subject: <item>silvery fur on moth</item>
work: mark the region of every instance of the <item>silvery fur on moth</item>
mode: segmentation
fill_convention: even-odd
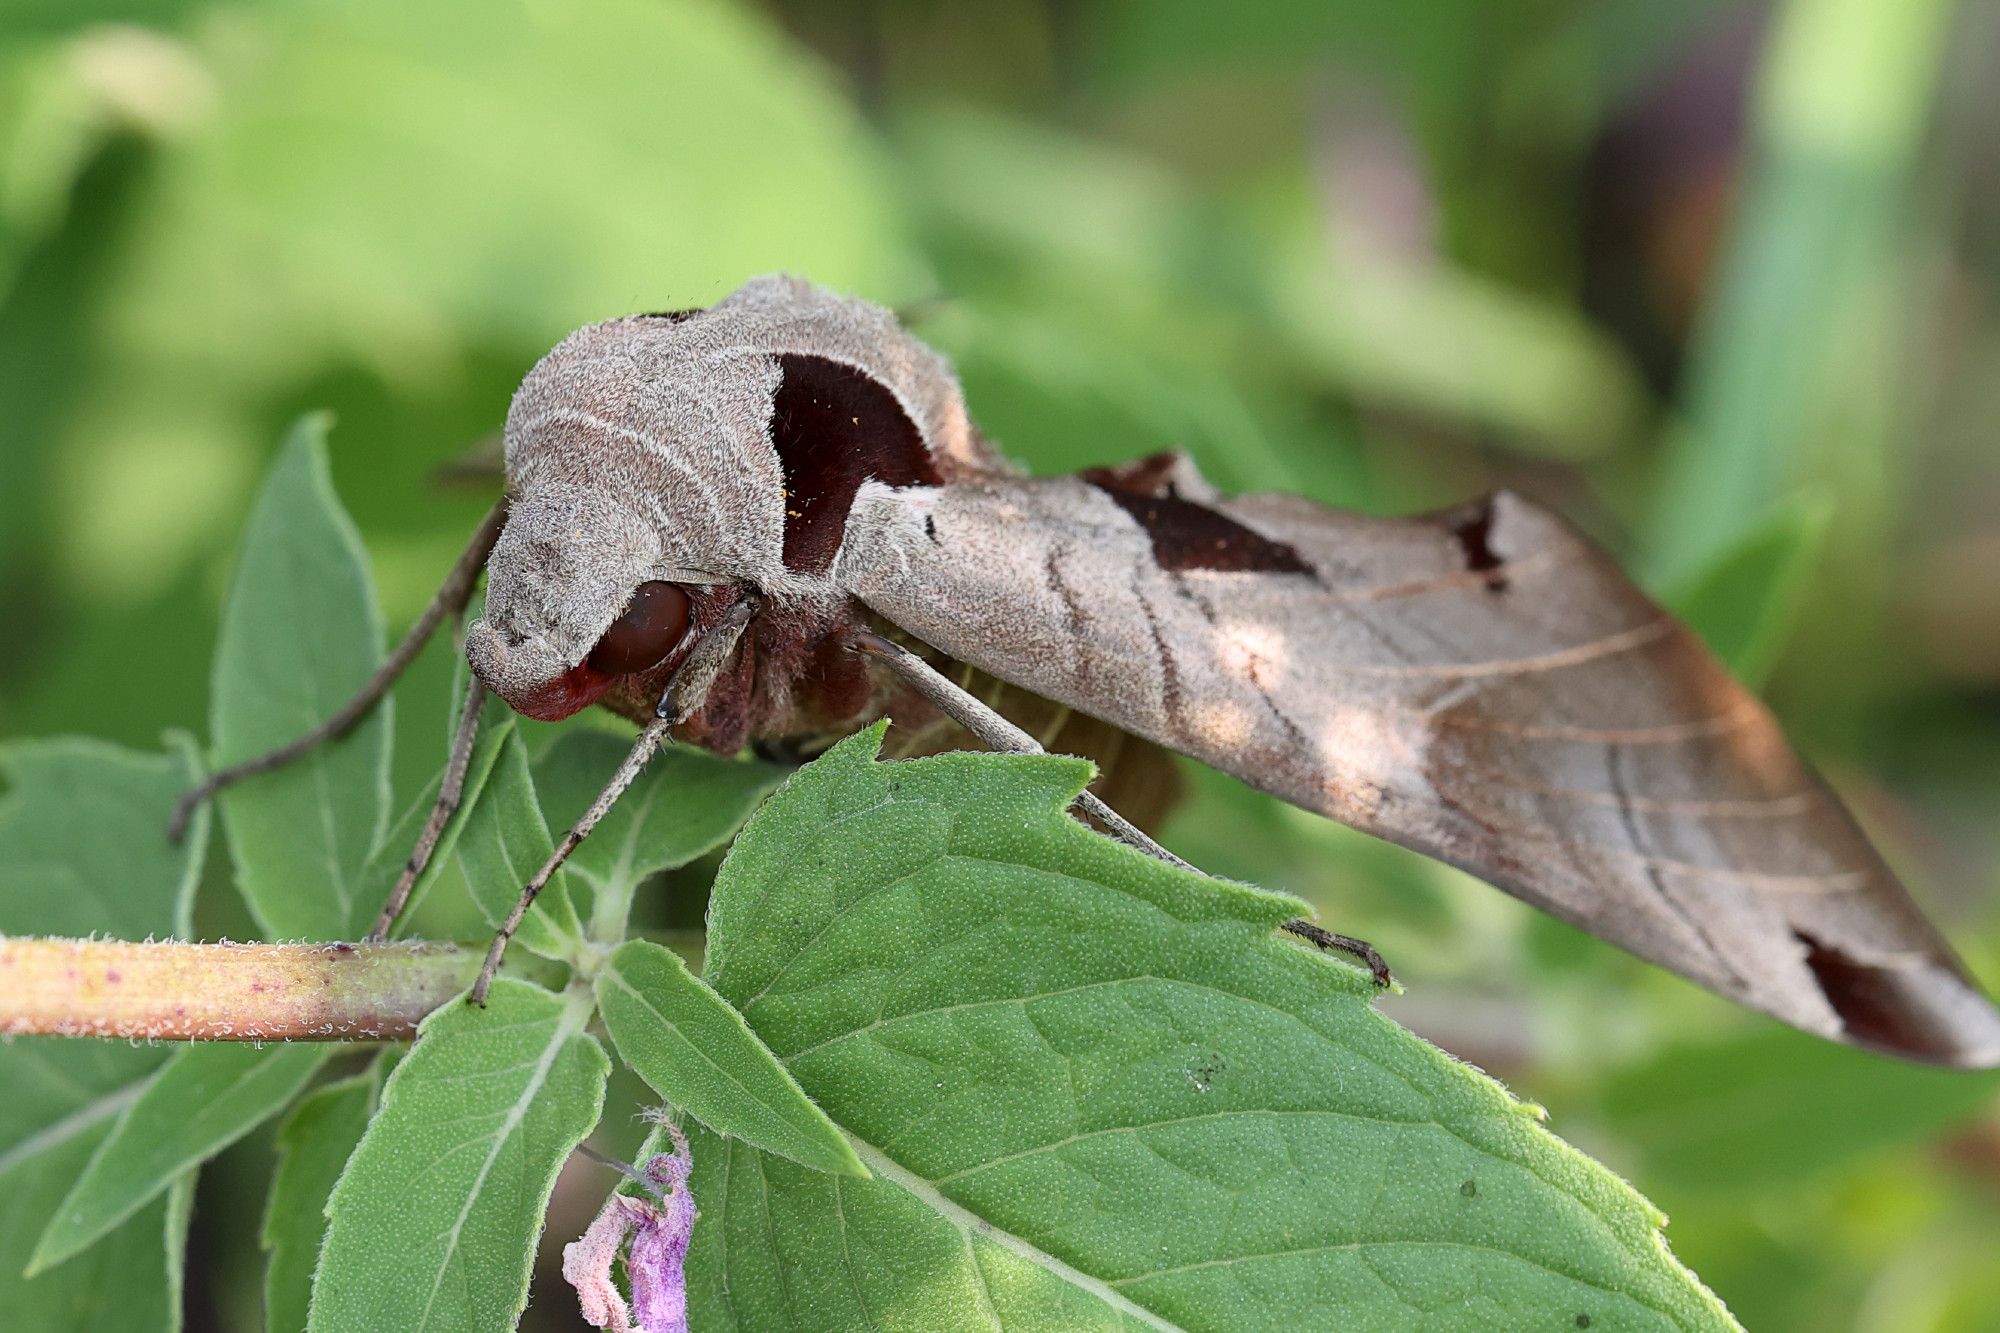
[[[572,333],[531,371],[514,399],[504,432],[509,508],[488,562],[484,617],[468,627],[464,648],[477,679],[530,717],[562,718],[595,701],[646,722],[676,680],[680,737],[729,754],[752,742],[837,734],[911,702],[908,686],[853,643],[872,631],[1207,763],[1284,800],[1437,858],[1723,995],[1824,1037],[1966,1067],[2000,1063],[2000,1019],[1837,799],[1790,748],[1769,712],[1681,625],[1635,588],[1609,558],[1548,512],[1507,492],[1414,518],[1369,518],[1277,494],[1220,497],[1180,455],[1048,479],[1022,476],[975,431],[949,366],[880,308],[785,277],[765,277],[706,310],[611,320]]]

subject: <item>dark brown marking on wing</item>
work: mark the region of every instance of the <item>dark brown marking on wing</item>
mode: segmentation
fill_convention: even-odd
[[[1161,484],[1148,474],[1134,475],[1132,468],[1121,470],[1099,468],[1082,471],[1078,477],[1116,502],[1148,535],[1155,561],[1163,570],[1315,574],[1314,570],[1292,546],[1265,537],[1221,513],[1173,494],[1170,486],[1157,494],[1134,487]]]
[[[862,481],[874,479],[896,487],[939,484],[942,480],[920,431],[887,386],[857,367],[811,354],[789,353],[776,357],[783,376],[772,401],[771,434],[784,477],[786,513],[783,560],[789,570],[823,574],[841,545],[850,508]]]
[[[1710,955],[1739,986],[1745,986],[1745,980],[1700,921],[1680,904],[1666,884],[1660,863],[1644,837],[1636,819],[1624,775],[1625,753],[1621,746],[1607,747],[1607,772],[1610,789],[1620,823],[1632,851],[1640,858],[1642,873],[1661,904],[1699,939]]]
[[[1151,498],[1166,496],[1179,497],[1172,484],[1171,478],[1181,456],[1172,451],[1162,451],[1127,463],[1089,470],[1084,475],[1093,485]]]
[[[638,318],[657,319],[675,322],[681,322],[695,315],[704,313],[705,308],[699,307],[695,307],[666,311],[645,312]]]
[[[1489,496],[1472,504],[1451,525],[1450,529],[1459,546],[1467,571],[1484,575],[1485,586],[1491,593],[1505,592],[1509,585],[1509,578],[1503,571],[1507,562],[1491,546],[1495,514],[1493,498]]]
[[[1868,963],[1803,931],[1794,929],[1793,936],[1806,950],[1806,960],[1823,994],[1839,1016],[1848,1035],[1858,1043],[1948,1063],[1962,1054],[1934,1019],[1911,1005],[1906,981],[1893,970]]]
[[[1158,616],[1145,594],[1140,580],[1135,576],[1132,591],[1145,617],[1161,672],[1162,712],[1167,722],[1181,735],[1186,736],[1189,730],[1185,718],[1185,703],[1178,665],[1162,630]]]
[[[1082,640],[1087,617],[1080,599],[1064,577],[1059,562],[1068,552],[1067,544],[1050,548],[1044,559],[1044,577],[1047,586],[1064,606],[1068,631],[1073,639]]]

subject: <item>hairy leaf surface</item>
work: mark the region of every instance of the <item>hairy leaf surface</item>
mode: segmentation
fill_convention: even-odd
[[[1062,812],[1089,773],[1077,760],[954,754],[902,764],[876,764],[879,732],[847,741],[791,781],[750,824],[723,868],[712,909],[710,977],[851,1139],[875,1181],[819,1176],[706,1135],[696,1144],[698,1224],[690,1285],[698,1318],[745,1328],[1114,1326],[1176,1328],[1729,1327],[1722,1307],[1665,1249],[1658,1212],[1615,1177],[1557,1140],[1497,1084],[1417,1039],[1372,1009],[1366,976],[1274,934],[1295,900],[1171,868],[1091,833]]]
[[[595,984],[605,1025],[623,1059],[669,1102],[713,1130],[818,1170],[863,1176],[867,1173],[838,1131],[729,1004],[690,973],[677,954],[651,941],[631,940],[617,948]]]
[[[211,719],[216,765],[228,765],[284,744],[329,718],[366,680],[382,656],[383,626],[359,537],[332,489],[325,455],[326,416],[305,417],[293,428],[263,487],[238,556],[214,662]],[[266,937],[322,940],[344,938],[358,912],[364,868],[381,838],[389,812],[390,701],[386,700],[345,738],[323,745],[284,768],[232,787],[219,798],[241,890]]]
[[[297,1103],[277,1134],[278,1157],[259,1240],[268,1257],[264,1283],[265,1327],[273,1333],[306,1327],[313,1275],[326,1229],[325,1209],[329,1196],[374,1111],[380,1084],[379,1064],[361,1074],[322,1087]]]
[[[463,1330],[468,1333],[511,1327],[526,1304],[530,1268],[557,1170],[598,1119],[609,1062],[595,1040],[582,1032],[591,1008],[582,995],[561,996],[503,977],[495,983],[485,1010],[454,1002],[432,1013],[384,1089],[381,1105],[332,1193],[326,1239],[314,1281],[309,1329]]]
[[[192,1172],[82,1253],[30,1279],[23,1272],[39,1237],[98,1147],[169,1053],[122,1043],[23,1037],[0,1049],[0,1290],[7,1328],[29,1333],[180,1327],[179,1285]],[[186,933],[188,909],[206,844],[208,816],[199,812],[182,847],[171,847],[161,832],[175,799],[198,776],[189,755],[144,755],[97,741],[64,738],[0,745],[0,934],[105,933],[132,939]]]

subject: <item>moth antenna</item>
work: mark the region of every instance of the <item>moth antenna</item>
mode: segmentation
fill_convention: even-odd
[[[852,635],[855,647],[880,661],[927,700],[993,750],[1005,753],[1046,753],[1035,738],[931,666],[922,657],[879,634],[863,630]],[[1201,874],[1206,873],[1169,851],[1086,789],[1077,796],[1073,804],[1121,841],[1164,862]],[[1339,949],[1363,960],[1377,985],[1385,987],[1394,979],[1378,951],[1365,941],[1327,930],[1301,917],[1283,923],[1281,928],[1326,949]]]
[[[421,833],[367,938],[371,942],[384,941],[407,902],[414,886],[427,867],[448,821],[458,809],[487,691],[475,676],[469,679],[466,699],[454,736],[440,792]]]
[[[747,599],[734,605],[722,621],[708,632],[665,686],[653,719],[642,729],[625,759],[596,798],[561,839],[539,871],[527,882],[516,904],[494,938],[480,972],[468,996],[469,1002],[482,1008],[510,940],[548,880],[624,794],[677,725],[697,708],[738,642],[756,606]]]
[[[482,488],[488,490],[505,482],[504,438],[502,432],[496,431],[480,439],[460,454],[436,466],[428,476],[433,485],[450,488]]]
[[[179,798],[170,817],[166,833],[171,843],[180,844],[194,810],[203,802],[240,781],[285,766],[322,743],[345,736],[371,712],[416,657],[444,618],[463,614],[484,564],[497,540],[507,516],[507,501],[503,499],[488,512],[429,604],[401,640],[358,692],[326,721],[281,747],[215,772]]]

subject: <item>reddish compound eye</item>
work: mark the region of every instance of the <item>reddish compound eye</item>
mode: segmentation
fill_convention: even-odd
[[[622,615],[609,627],[588,656],[588,664],[593,670],[609,675],[624,675],[645,671],[665,659],[688,633],[691,611],[689,598],[682,588],[672,583],[653,581],[639,585]]]

